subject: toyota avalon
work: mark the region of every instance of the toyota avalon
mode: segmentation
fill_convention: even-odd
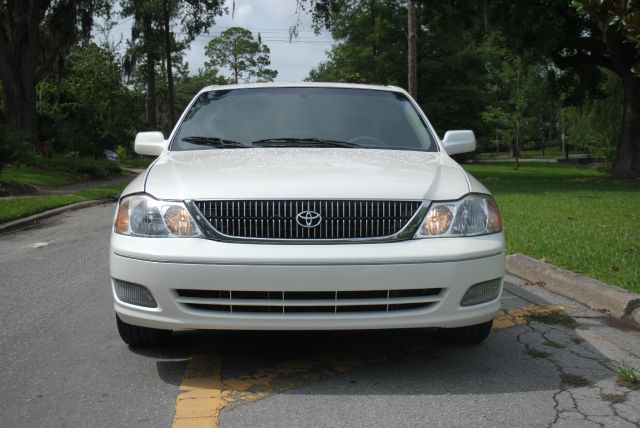
[[[441,140],[415,101],[400,87],[309,83],[284,84],[272,83],[206,87],[195,96],[166,140],[161,132],[140,132],[135,139],[135,152],[158,158],[124,190],[118,203],[111,236],[110,269],[117,324],[122,339],[132,347],[156,344],[174,330],[195,329],[300,330],[434,328],[444,331],[444,337],[458,343],[481,343],[488,335],[499,306],[504,273],[504,238],[498,206],[489,191],[455,162],[449,155],[476,150],[473,131],[448,131]]]

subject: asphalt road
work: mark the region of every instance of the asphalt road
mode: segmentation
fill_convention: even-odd
[[[166,346],[140,351],[128,348],[117,336],[108,280],[108,241],[114,206],[110,203],[57,216],[32,229],[0,236],[0,427],[200,426],[311,427],[369,426],[637,426],[640,422],[640,393],[615,383],[614,362],[623,360],[640,367],[640,333],[629,326],[618,324],[604,315],[548,293],[540,287],[516,285],[511,277],[503,298],[503,309],[490,338],[480,346],[460,347],[443,344],[433,332],[419,330],[376,332],[305,333],[189,332],[178,334]],[[567,317],[541,317],[552,324],[530,321],[525,314],[564,312],[577,321],[577,327],[560,325]]]

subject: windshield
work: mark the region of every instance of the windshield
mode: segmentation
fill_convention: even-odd
[[[255,147],[329,147],[437,151],[437,147],[426,125],[408,98],[401,93],[368,89],[287,87],[281,88],[270,87],[210,91],[201,94],[185,116],[171,145],[171,151]]]

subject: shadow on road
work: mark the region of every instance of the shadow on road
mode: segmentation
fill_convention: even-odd
[[[520,325],[511,328],[495,331],[483,344],[475,346],[455,346],[447,344],[435,330],[406,330],[329,332],[183,332],[174,334],[172,342],[163,347],[133,352],[162,360],[157,362],[158,376],[166,382],[175,383],[175,370],[189,361],[221,361],[221,381],[230,394],[241,393],[253,400],[284,391],[295,394],[321,393],[326,395],[350,393],[359,395],[394,394],[484,394],[529,391],[557,390],[569,372],[574,382],[592,384],[612,374],[602,362],[607,360],[587,343],[580,341],[574,330],[565,327]],[[351,388],[299,388],[306,385],[319,384],[325,381],[348,383]]]

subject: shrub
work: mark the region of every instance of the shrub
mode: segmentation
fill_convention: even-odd
[[[56,169],[68,171],[75,175],[85,176],[96,179],[105,179],[119,175],[121,171],[119,165],[116,163],[111,161],[100,159],[99,160],[85,157],[78,157],[56,156],[49,161],[49,167]]]
[[[125,160],[127,156],[127,151],[125,147],[121,145],[119,145],[115,147],[115,152],[118,156],[120,160]]]
[[[3,165],[11,163],[18,159],[23,152],[29,152],[29,135],[18,131],[5,124],[0,124],[0,171]]]

